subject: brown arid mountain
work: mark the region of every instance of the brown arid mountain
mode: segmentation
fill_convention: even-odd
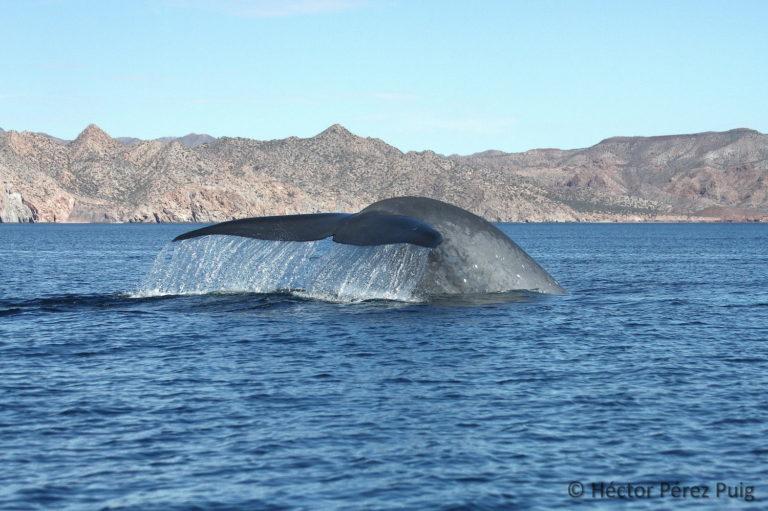
[[[376,200],[399,195],[422,195],[451,202],[492,220],[517,221],[768,221],[768,136],[748,129],[657,137],[614,137],[582,150],[537,149],[519,153],[488,151],[467,156],[443,156],[430,151],[404,153],[378,139],[358,137],[338,124],[313,137],[265,141],[191,134],[184,137],[153,140],[114,139],[95,125],[88,126],[74,141],[64,141],[42,133],[0,131],[0,222],[211,222],[247,216],[334,211],[355,211]]]

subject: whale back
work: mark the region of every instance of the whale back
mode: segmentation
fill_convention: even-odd
[[[360,212],[376,211],[413,217],[431,226],[443,236],[443,242],[430,251],[427,270],[418,287],[421,293],[428,296],[446,294],[489,293],[516,290],[529,290],[552,294],[564,294],[564,289],[532,258],[505,234],[486,220],[463,209],[438,200],[420,197],[398,197],[375,202]]]

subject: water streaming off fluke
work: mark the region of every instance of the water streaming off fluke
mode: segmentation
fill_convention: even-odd
[[[407,244],[399,244],[364,247],[338,244],[327,240],[308,242],[267,241],[226,236],[208,236],[170,244],[163,248],[136,293],[140,297],[176,294],[195,294],[248,292],[257,293],[290,292],[309,297],[332,300],[349,301],[380,299],[415,301],[414,290],[425,272],[429,249]]]

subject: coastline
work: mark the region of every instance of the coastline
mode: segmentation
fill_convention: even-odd
[[[693,218],[671,216],[663,218],[633,220],[624,218],[610,219],[560,220],[551,219],[539,220],[493,220],[492,223],[511,224],[624,224],[628,225],[643,224],[651,225],[698,224],[768,224],[768,217],[752,219],[704,218]],[[162,221],[158,222],[150,221],[113,221],[91,222],[69,221],[27,221],[25,222],[0,222],[0,226],[5,225],[208,225],[218,223],[218,221],[180,221],[168,222]]]
[[[355,212],[369,204],[389,197],[413,195],[433,198],[454,204],[493,222],[663,223],[768,222],[768,191],[765,173],[768,168],[768,135],[747,129],[654,137],[613,137],[581,150],[535,149],[519,153],[489,151],[463,156],[445,156],[430,151],[405,153],[379,139],[356,135],[336,123],[315,136],[264,141],[242,138],[206,138],[198,144],[185,137],[168,140],[126,140],[112,137],[95,125],[88,125],[75,140],[65,141],[40,133],[8,131],[0,134],[0,222],[36,222],[133,223],[218,222],[239,218],[326,212]]]

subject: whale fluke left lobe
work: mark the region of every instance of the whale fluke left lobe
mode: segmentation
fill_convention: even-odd
[[[177,237],[172,241],[178,241],[208,235],[227,235],[277,241],[311,241],[323,239],[333,235],[342,220],[350,216],[349,214],[339,213],[322,213],[320,214],[311,214],[263,217],[239,219],[216,224],[188,232]]]
[[[442,241],[442,235],[431,226],[412,217],[381,212],[364,212],[356,214],[334,213],[279,216],[241,219],[224,222],[188,232],[177,237],[172,241],[179,241],[209,235],[227,235],[277,241],[313,241],[333,237],[333,241],[343,244],[365,246],[405,243],[431,248],[438,246]]]

